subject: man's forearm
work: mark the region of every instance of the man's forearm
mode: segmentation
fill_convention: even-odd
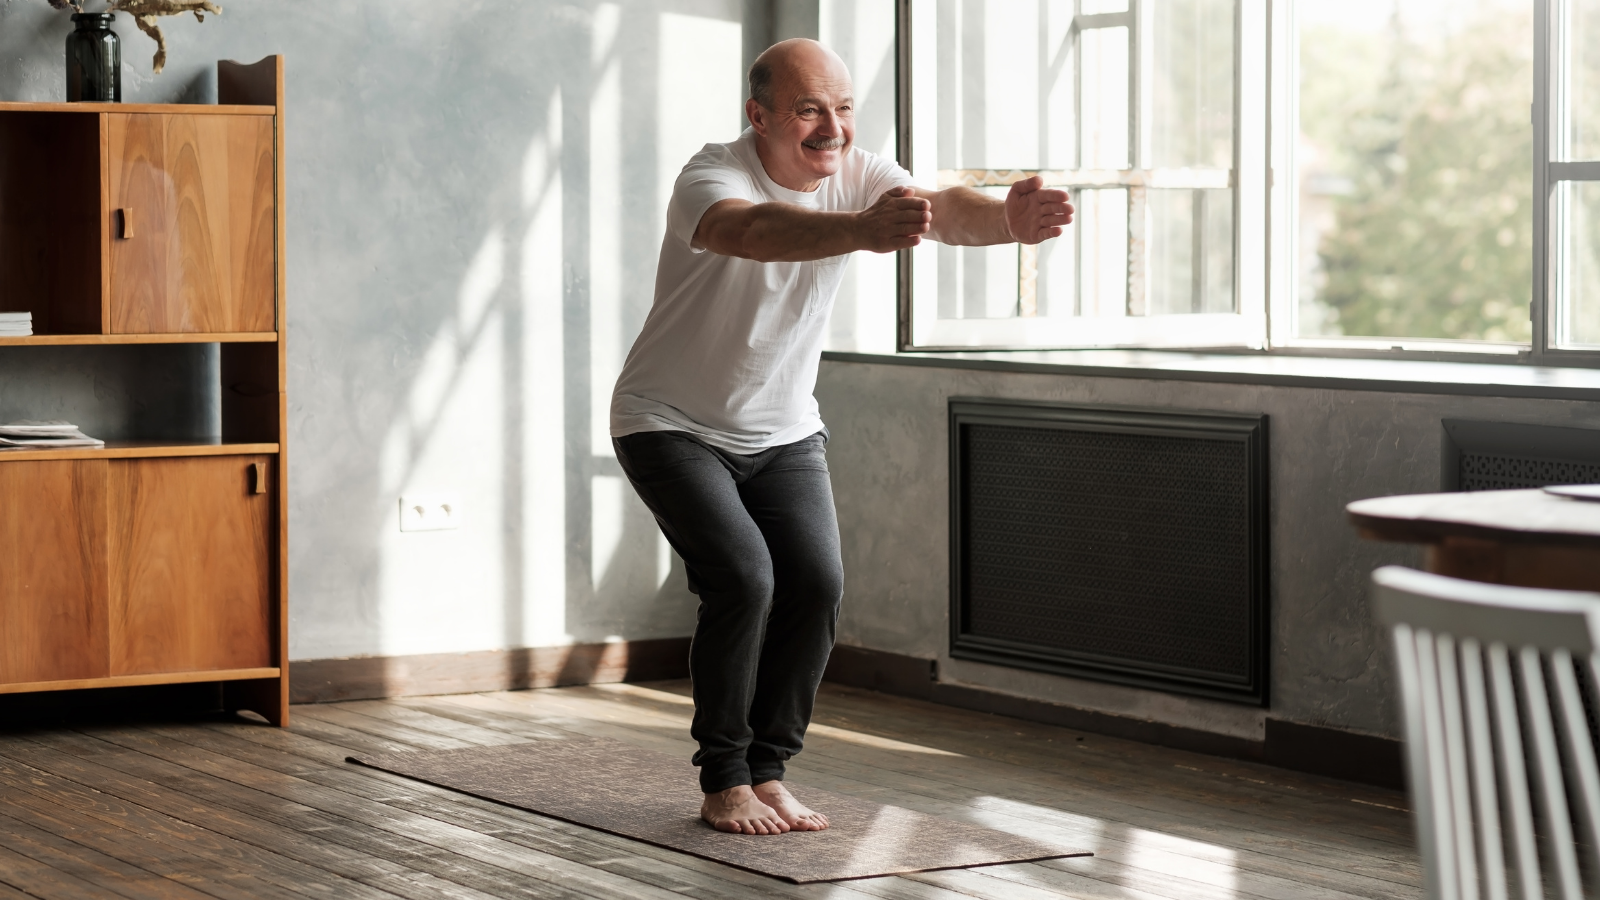
[[[932,220],[929,238],[947,245],[966,246],[985,246],[1015,241],[1007,228],[1004,201],[984,194],[971,188],[958,186],[921,194],[932,203]]]
[[[816,260],[846,254],[862,248],[856,225],[856,217],[851,213],[818,211],[788,203],[768,202],[749,206],[719,225],[714,235],[708,236],[707,247],[715,251],[761,262],[792,262]]]

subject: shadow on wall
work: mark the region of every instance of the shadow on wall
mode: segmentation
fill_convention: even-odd
[[[451,653],[683,636],[692,629],[695,604],[678,563],[618,469],[606,430],[610,389],[650,304],[666,201],[678,169],[702,143],[732,139],[741,98],[742,0],[641,0],[504,4],[483,0],[332,4],[303,0],[240,0],[215,20],[163,22],[173,49],[166,73],[152,77],[141,37],[124,21],[124,99],[130,102],[214,101],[214,60],[286,55],[287,79],[292,659]],[[61,100],[61,52],[71,22],[41,0],[0,0],[0,100]],[[462,501],[459,531],[399,532],[399,497],[432,490],[457,492]],[[41,384],[41,401],[81,388]]]
[[[390,418],[380,454],[378,496],[390,504],[381,523],[380,654],[403,654],[502,647],[530,647],[687,634],[695,602],[684,588],[683,570],[617,466],[608,434],[609,396],[615,377],[651,303],[656,255],[672,181],[681,165],[706,141],[731,139],[727,112],[740,104],[740,3],[598,3],[540,40],[566,61],[548,80],[523,78],[504,108],[521,110],[520,125],[531,133],[516,167],[503,175],[448,314],[419,353],[409,394]],[[400,535],[394,531],[393,498],[417,489],[460,489],[469,524],[458,534]],[[573,651],[551,683],[598,677],[586,651]],[[499,622],[485,620],[491,609],[468,598],[501,597]],[[515,678],[535,661],[510,654],[504,661]],[[468,630],[457,627],[468,608],[480,618]]]

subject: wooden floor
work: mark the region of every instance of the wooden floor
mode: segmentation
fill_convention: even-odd
[[[604,898],[862,898],[964,900],[1308,898],[1392,900],[1423,895],[1403,794],[825,685],[805,754],[792,764],[790,780],[1091,849],[1096,857],[804,886],[796,886],[343,763],[348,752],[505,744],[562,731],[599,735],[688,755],[686,684],[673,682],[300,706],[288,731],[229,717],[170,723],[0,730],[0,900],[15,898]]]

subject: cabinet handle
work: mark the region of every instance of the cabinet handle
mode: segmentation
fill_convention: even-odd
[[[255,462],[250,464],[252,492],[256,494],[267,494],[266,464],[259,462]]]
[[[129,240],[135,238],[135,233],[132,208],[121,208],[117,210],[119,226],[119,237],[124,240]]]

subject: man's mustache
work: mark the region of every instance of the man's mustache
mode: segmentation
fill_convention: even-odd
[[[823,151],[828,151],[840,149],[844,146],[847,141],[841,136],[830,139],[823,140],[813,139],[802,141],[803,146],[814,150]]]

